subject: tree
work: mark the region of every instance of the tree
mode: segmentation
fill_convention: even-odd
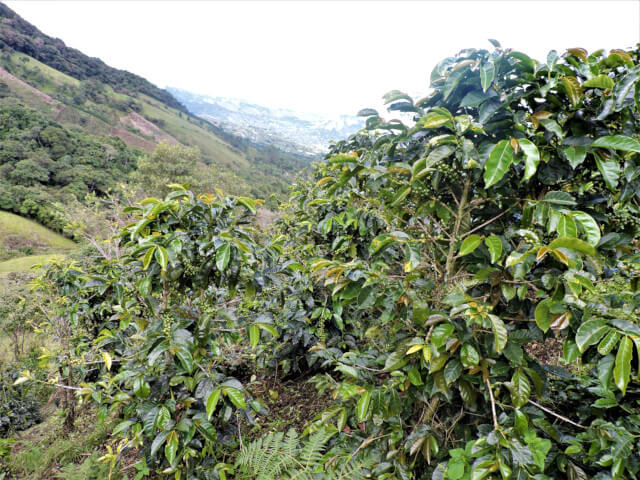
[[[165,196],[169,191],[168,184],[179,184],[197,182],[198,174],[196,170],[200,155],[199,150],[195,147],[185,147],[181,145],[173,145],[163,140],[153,153],[140,159],[135,177],[147,194]]]
[[[9,178],[14,182],[18,184],[28,186],[40,183],[46,183],[49,179],[49,171],[38,163],[34,158],[27,158],[16,163],[14,168],[9,175]]]

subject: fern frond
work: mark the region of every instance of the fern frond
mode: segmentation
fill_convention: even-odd
[[[314,433],[309,437],[300,453],[300,457],[306,468],[308,468],[313,465],[316,465],[322,461],[322,453],[329,440],[334,434],[334,432],[330,432],[324,428]]]
[[[344,462],[338,471],[325,473],[323,453],[330,439],[335,434],[324,429],[316,432],[306,439],[302,445],[299,437],[295,430],[290,429],[285,436],[282,432],[270,434],[245,446],[236,460],[237,474],[237,480],[312,480],[316,479],[329,480],[358,480],[366,478],[360,473],[364,467],[361,462]]]
[[[299,438],[294,429],[288,431],[285,439],[283,432],[271,433],[245,446],[236,460],[236,466],[241,473],[240,479],[272,480],[282,478],[288,470],[295,468],[298,463],[297,459],[298,453]]]
[[[265,457],[269,460],[255,473],[258,473],[257,480],[270,480],[282,478],[284,472],[294,467],[297,462],[296,458],[297,456],[298,436],[296,430],[290,429],[287,433],[286,441],[282,441],[282,434],[278,437],[278,442],[268,446],[265,450]]]
[[[362,471],[368,469],[373,465],[374,461],[372,457],[366,457],[365,459],[359,460],[350,459],[342,463],[340,467],[337,471],[333,471],[327,472],[326,480],[364,480],[367,478],[367,474]]]

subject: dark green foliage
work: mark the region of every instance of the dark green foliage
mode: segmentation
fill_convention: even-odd
[[[414,113],[415,125],[384,121],[372,108],[364,111],[369,129],[335,145],[326,162],[317,166],[312,181],[298,184],[281,231],[292,239],[288,250],[296,262],[283,296],[284,308],[278,322],[285,337],[302,339],[289,362],[307,351],[306,361],[334,371],[315,378],[319,387],[332,392],[338,401],[308,431],[334,423],[340,441],[352,449],[364,444],[380,459],[375,478],[485,478],[499,474],[504,478],[552,478],[584,471],[589,478],[636,478],[639,459],[624,446],[638,431],[636,392],[638,335],[635,281],[611,286],[611,276],[638,277],[636,217],[640,212],[637,182],[640,160],[637,52],[594,53],[572,50],[562,57],[552,51],[545,65],[511,50],[468,50],[441,62],[432,73],[433,94],[417,102],[397,90],[385,96],[390,109]],[[525,345],[554,336],[564,342],[564,358],[571,363],[582,357],[587,375],[579,378],[545,366],[526,353]],[[600,424],[617,433],[605,442]],[[568,381],[557,384],[561,373]]]
[[[95,136],[69,130],[43,117],[39,112],[15,102],[8,102],[0,105],[0,208],[36,219],[41,223],[58,231],[63,231],[65,220],[53,204],[57,202],[66,203],[73,199],[82,200],[89,193],[103,195],[110,191],[117,189],[119,185],[135,167],[137,154],[116,137]]]
[[[20,373],[16,370],[16,366],[8,367],[3,366],[0,372],[0,437],[8,436],[15,432],[27,429],[41,421],[40,409],[42,402],[35,394],[32,387],[26,386],[13,386],[14,381],[18,379]]]
[[[81,327],[69,340],[76,347],[67,360],[102,363],[100,381],[81,384],[80,394],[123,417],[113,433],[123,439],[105,458],[115,463],[129,449],[142,446],[150,465],[162,473],[225,479],[232,475],[227,453],[238,445],[241,424],[267,412],[246,391],[234,367],[249,356],[260,364],[277,363],[288,373],[317,374],[313,382],[335,400],[302,434],[311,436],[302,447],[278,433],[251,445],[238,462],[242,473],[277,476],[307,457],[328,475],[332,462],[362,453],[371,460],[368,476],[378,479],[463,479],[638,478],[640,463],[634,443],[640,432],[637,359],[640,353],[638,222],[632,220],[640,213],[639,52],[588,53],[574,48],[561,57],[554,52],[541,64],[520,53],[498,48],[493,51],[469,49],[438,64],[432,75],[433,94],[417,101],[397,90],[384,96],[392,111],[413,112],[415,123],[386,122],[372,109],[363,110],[368,129],[334,145],[326,160],[296,185],[277,232],[261,244],[249,224],[256,205],[248,198],[193,194],[179,185],[163,199],[151,198],[125,212],[136,217],[121,233],[124,248],[118,260],[91,264],[86,270],[52,267],[47,275],[60,283],[59,315]],[[563,345],[563,366],[542,364],[527,347],[553,338]],[[321,457],[315,440],[331,435],[327,450]]]

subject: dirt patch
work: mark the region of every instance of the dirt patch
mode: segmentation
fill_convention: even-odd
[[[268,209],[264,208],[259,208],[257,211],[256,222],[260,229],[265,230],[277,220],[282,216]]]
[[[308,378],[282,381],[274,376],[267,376],[262,381],[251,384],[248,389],[255,398],[270,411],[266,417],[258,417],[257,424],[248,434],[248,438],[256,438],[268,432],[281,431],[286,431],[294,427],[300,434],[304,429],[314,418],[318,414],[325,410],[332,402],[329,394],[320,394]]]
[[[149,152],[153,152],[156,147],[156,143],[149,140],[143,138],[128,131],[123,127],[119,125],[119,126],[113,128],[109,133],[110,136],[116,136],[122,139],[127,145],[137,148],[145,150]]]
[[[542,342],[535,342],[524,346],[527,353],[539,361],[543,365],[560,365],[563,357],[563,339],[549,338]]]
[[[1,241],[8,250],[16,250],[27,247],[34,248],[43,248],[48,246],[47,244],[40,241],[36,234],[31,233],[31,238],[25,238],[24,236],[14,235],[10,235],[5,238]]]
[[[10,73],[6,70],[0,66],[0,80],[16,83],[22,87],[28,90],[42,101],[54,107],[58,111],[63,108],[61,105],[48,95],[32,86],[15,76]]]
[[[120,118],[120,123],[126,126],[132,127],[136,129],[144,135],[151,137],[157,142],[166,141],[171,144],[175,145],[179,143],[177,140],[167,133],[162,130],[153,123],[136,112],[132,112],[127,115]]]

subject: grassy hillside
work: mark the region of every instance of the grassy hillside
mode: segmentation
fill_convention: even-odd
[[[6,248],[12,245],[16,248],[23,246],[33,247],[33,251],[38,252],[51,250],[62,251],[75,248],[76,244],[72,241],[42,226],[35,222],[11,213],[0,211],[0,244]],[[24,242],[22,245],[18,242]]]
[[[42,226],[35,222],[11,213],[0,211],[0,275],[8,273],[28,270],[34,265],[45,262],[50,259],[71,251],[77,247],[76,243]]]
[[[0,97],[17,101],[36,110],[47,118],[68,129],[94,135],[106,135],[119,137],[130,147],[141,151],[152,152],[160,141],[199,147],[204,163],[211,167],[216,184],[212,185],[229,193],[249,195],[265,198],[286,192],[292,174],[307,166],[311,158],[286,153],[269,146],[254,144],[247,140],[224,132],[208,122],[192,115],[169,93],[154,86],[141,77],[109,67],[99,60],[87,57],[77,50],[67,48],[61,40],[48,37],[0,3]]]

